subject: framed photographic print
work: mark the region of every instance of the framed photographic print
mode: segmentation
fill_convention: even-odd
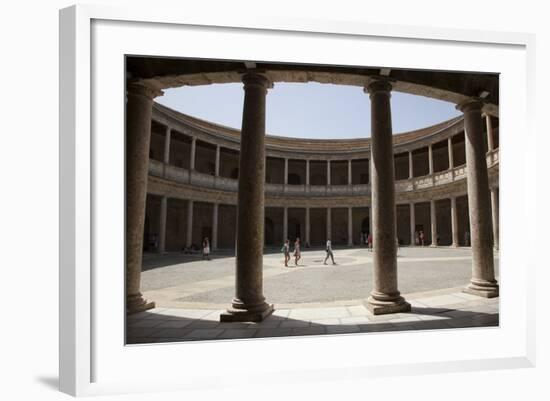
[[[527,150],[531,96],[532,40],[530,35],[297,20],[220,20],[138,8],[130,10],[78,5],[61,11],[61,154],[60,371],[61,391],[76,395],[167,390],[197,390],[214,380],[217,386],[235,387],[234,372],[258,384],[274,380],[314,380],[359,377],[531,366],[534,354],[531,263],[519,250],[530,246],[528,237],[511,234],[536,219]]]

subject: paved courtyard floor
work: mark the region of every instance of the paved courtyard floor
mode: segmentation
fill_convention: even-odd
[[[264,293],[267,301],[275,305],[275,313],[261,323],[219,323],[219,316],[229,305],[234,296],[235,276],[235,258],[229,254],[219,254],[209,261],[203,261],[198,255],[167,254],[163,256],[145,255],[142,288],[145,298],[156,301],[157,308],[127,317],[127,344],[205,340],[374,332],[403,330],[438,329],[489,326],[499,326],[499,299],[486,299],[463,293],[462,288],[468,283],[471,276],[471,250],[466,248],[400,248],[398,258],[399,286],[402,293],[413,306],[412,312],[377,316],[372,315],[363,305],[372,288],[372,253],[362,248],[344,248],[335,250],[336,265],[323,265],[325,254],[323,250],[304,251],[298,267],[284,267],[281,254],[277,252],[264,254]],[[495,254],[496,268],[498,273],[498,254]]]

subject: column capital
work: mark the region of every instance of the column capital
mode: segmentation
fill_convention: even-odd
[[[129,82],[127,85],[127,93],[138,96],[142,96],[147,98],[151,100],[159,96],[161,96],[165,93],[161,90],[153,87],[142,82]]]
[[[376,93],[381,92],[391,92],[392,88],[391,82],[386,78],[382,78],[368,77],[364,88],[364,92],[372,96]]]
[[[477,97],[473,97],[465,100],[461,102],[456,105],[456,109],[463,112],[463,113],[472,110],[479,110],[480,112],[484,105],[484,103],[483,99]]]
[[[246,90],[246,88],[250,87],[254,87],[254,86],[262,88],[267,89],[273,88],[273,82],[268,79],[266,75],[261,72],[257,71],[250,71],[243,74],[241,78]]]

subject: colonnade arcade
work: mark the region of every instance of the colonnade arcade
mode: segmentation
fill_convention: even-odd
[[[473,258],[472,281],[466,290],[481,296],[498,296],[498,285],[494,279],[493,246],[498,247],[498,119],[481,113],[481,99],[470,99],[457,107],[465,116],[433,130],[434,135],[396,135],[392,141],[390,98],[392,84],[385,79],[371,79],[364,89],[371,98],[371,141],[360,151],[331,152],[319,150],[307,155],[280,149],[265,142],[265,97],[271,84],[264,74],[249,71],[243,77],[245,96],[242,129],[238,136],[223,135],[207,137],[212,130],[198,127],[195,120],[183,128],[173,122],[161,106],[153,105],[153,97],[159,94],[142,85],[128,85],[128,167],[143,162],[146,170],[133,169],[128,171],[128,195],[139,192],[138,198],[128,202],[128,311],[133,312],[152,307],[139,293],[139,273],[141,269],[141,253],[144,248],[161,253],[197,244],[206,236],[210,237],[213,249],[234,247],[236,236],[236,297],[222,320],[260,320],[272,312],[272,306],[264,301],[262,287],[262,258],[264,245],[279,245],[283,238],[301,237],[306,246],[321,245],[330,237],[336,245],[358,245],[364,233],[373,233],[374,289],[366,304],[373,313],[389,313],[408,310],[410,306],[399,294],[397,282],[396,237],[402,245],[419,245],[418,232],[424,231],[426,245],[472,246]]]

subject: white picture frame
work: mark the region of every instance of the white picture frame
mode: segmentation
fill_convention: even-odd
[[[534,273],[537,256],[524,256],[518,249],[531,249],[528,236],[514,238],[514,248],[509,234],[519,227],[526,233],[536,223],[535,184],[527,144],[536,137],[530,124],[534,107],[534,36],[527,34],[444,29],[391,25],[375,25],[360,22],[242,17],[238,18],[187,14],[181,10],[137,6],[130,8],[79,5],[62,10],[60,16],[60,390],[76,396],[134,392],[206,389],[209,383],[228,388],[247,385],[231,379],[230,371],[237,370],[260,385],[276,379],[291,382],[298,377],[306,381],[371,378],[380,376],[526,367],[534,366],[535,345],[534,332]],[[208,342],[125,347],[123,338],[124,268],[122,261],[124,234],[120,224],[123,219],[123,175],[123,79],[123,54],[134,54],[264,60],[283,57],[284,61],[368,65],[365,53],[353,54],[348,49],[381,49],[373,55],[371,65],[500,72],[501,198],[501,296],[500,327],[436,331]],[[261,355],[270,360],[270,365],[247,364],[242,355]],[[139,361],[155,366],[155,371],[140,372]],[[289,355],[296,355],[296,361],[278,357],[283,350]],[[522,142],[508,132],[526,132]],[[430,56],[430,49],[438,49],[440,60]],[[511,186],[510,182],[523,183],[521,192]],[[200,40],[200,47],[192,40],[184,46],[182,38]],[[104,268],[106,260],[116,267],[108,271]],[[393,344],[393,353],[383,353],[383,349]],[[215,41],[224,34],[223,47]],[[366,352],[341,352],[359,348]],[[107,221],[116,228],[107,231]],[[429,343],[434,350],[422,350]],[[104,119],[106,107],[111,117]],[[265,43],[255,47],[259,38]]]

